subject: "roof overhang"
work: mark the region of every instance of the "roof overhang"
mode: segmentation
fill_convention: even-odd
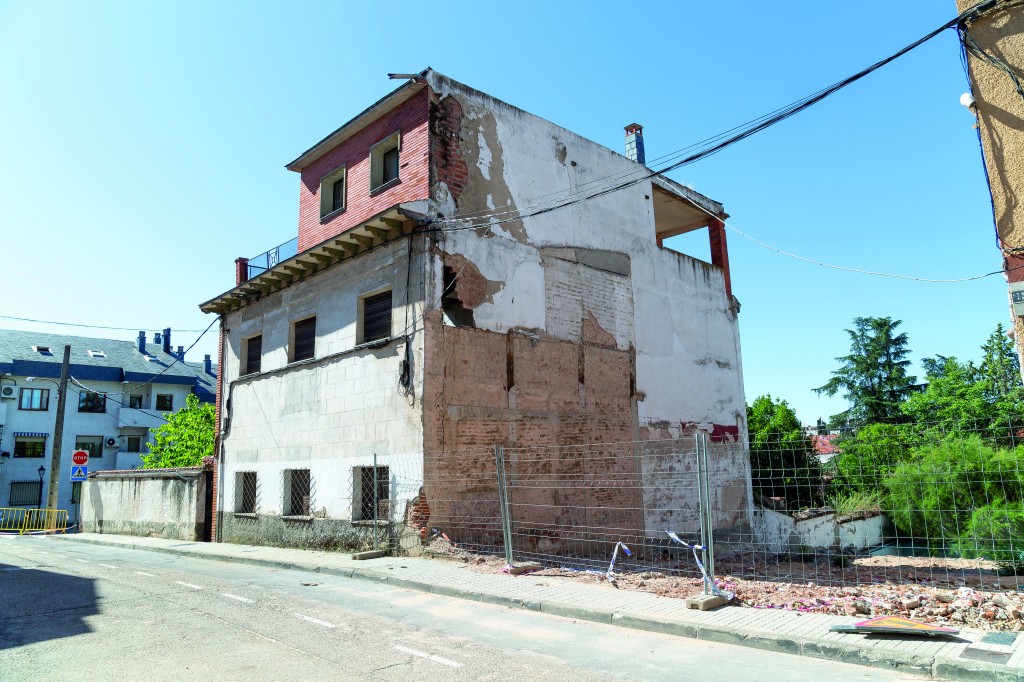
[[[329,267],[393,240],[412,233],[417,223],[427,217],[407,204],[398,204],[360,224],[280,263],[215,298],[200,305],[200,309],[206,313],[226,314],[238,309]]]
[[[393,110],[406,102],[426,87],[426,82],[421,76],[407,82],[378,101],[320,141],[286,166],[288,170],[301,172],[309,165],[339,144],[375,121],[381,116]]]
[[[728,217],[721,204],[693,190],[667,178],[656,176],[652,178],[653,190],[653,204],[657,236],[662,239],[706,227],[713,218],[724,219]]]

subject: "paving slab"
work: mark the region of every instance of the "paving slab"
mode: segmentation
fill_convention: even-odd
[[[543,576],[480,572],[455,561],[407,557],[383,557],[354,561],[350,554],[269,547],[191,542],[143,537],[82,533],[41,538],[46,541],[99,544],[219,560],[309,571],[388,584],[433,593],[632,628],[891,669],[943,679],[966,680],[1024,680],[1024,636],[1018,636],[1011,645],[981,646],[982,631],[962,630],[960,639],[952,642],[909,637],[832,633],[829,629],[832,624],[859,622],[862,618],[732,606],[704,612],[686,608],[682,599],[663,597],[645,592],[619,590],[608,584],[582,583],[560,578],[546,581]],[[992,662],[996,653],[998,658],[1009,657],[1004,662]]]

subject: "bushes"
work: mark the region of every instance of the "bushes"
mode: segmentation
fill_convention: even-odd
[[[992,448],[975,435],[964,438],[954,437],[911,449],[906,459],[884,475],[882,482],[885,493],[884,507],[900,530],[916,538],[925,539],[933,552],[953,552],[969,558],[978,557],[992,559],[1014,567],[1024,562],[1024,493],[1024,447],[1011,450]]]

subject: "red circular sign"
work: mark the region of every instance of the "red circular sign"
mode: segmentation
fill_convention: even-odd
[[[78,450],[73,453],[72,458],[73,464],[81,466],[87,464],[89,459],[89,453],[84,450]]]

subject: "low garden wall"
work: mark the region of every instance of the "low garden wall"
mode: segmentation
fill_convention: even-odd
[[[208,538],[207,513],[209,477],[201,467],[194,468],[109,471],[93,473],[82,486],[81,501],[81,525],[84,532],[119,534],[199,541]]]

